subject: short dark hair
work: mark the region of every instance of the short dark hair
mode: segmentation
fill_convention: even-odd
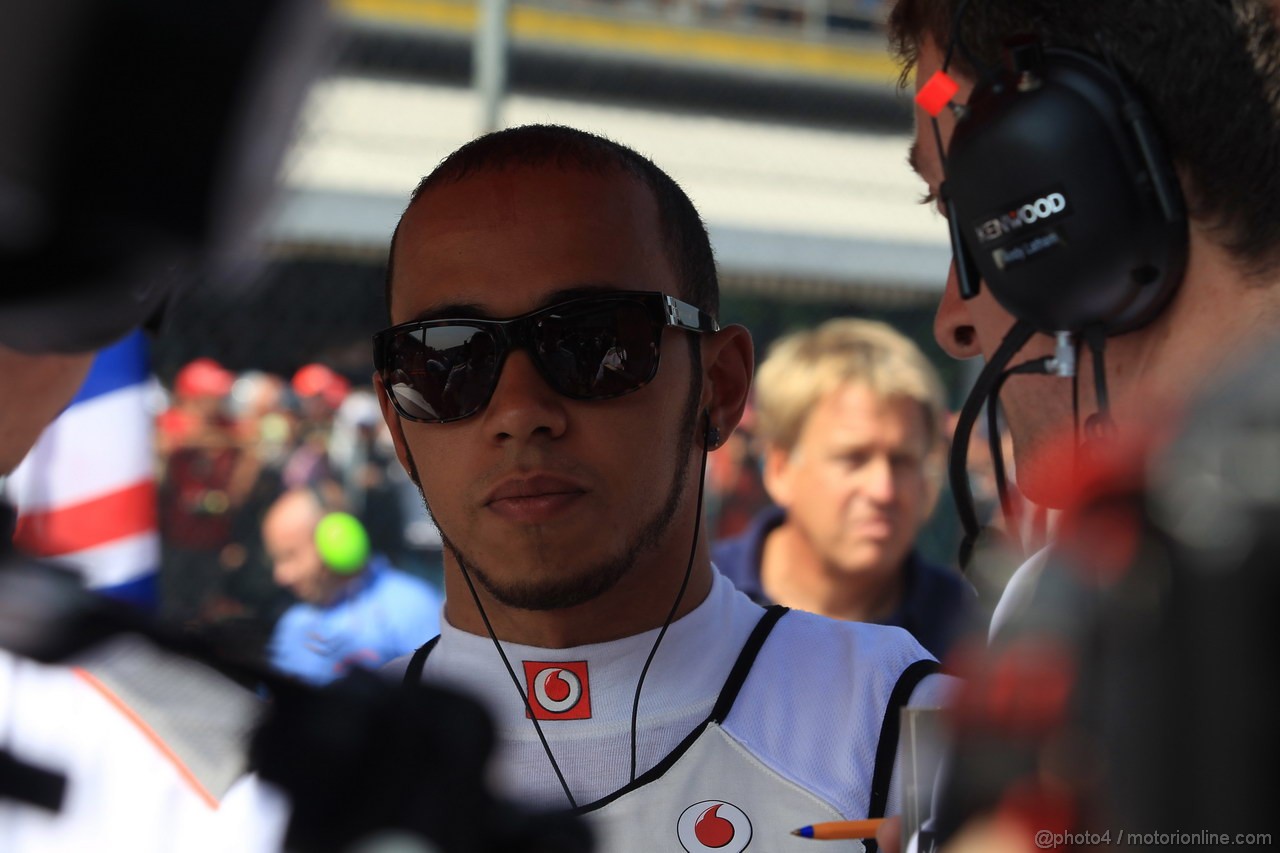
[[[532,124],[498,131],[479,137],[453,152],[416,185],[405,211],[426,191],[441,184],[457,182],[471,174],[510,167],[552,165],[565,169],[604,173],[619,171],[637,178],[650,190],[656,202],[662,236],[679,280],[681,298],[715,318],[719,310],[719,289],[714,257],[705,225],[688,196],[673,179],[647,158],[630,148],[598,135],[562,125]],[[390,311],[396,237],[400,228],[398,223],[390,245],[386,278],[386,302]]]
[[[968,4],[959,23],[961,49],[953,53],[953,67],[975,80],[978,75],[969,58],[986,67],[998,66],[1006,39],[1035,33],[1045,45],[1107,55],[1135,87],[1159,128],[1183,180],[1192,217],[1211,228],[1245,273],[1260,278],[1280,269],[1280,20],[1272,0],[976,0]],[[944,52],[949,45],[957,8],[962,0],[896,0],[888,19],[891,48],[904,65],[903,83],[918,60],[921,42],[929,36]]]

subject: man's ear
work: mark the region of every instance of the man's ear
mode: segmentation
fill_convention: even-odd
[[[375,393],[379,403],[383,419],[391,434],[397,457],[402,467],[413,482],[420,488],[421,484],[418,479],[416,468],[412,463],[404,436],[402,423],[400,417],[391,402],[389,394],[379,374],[375,371],[373,378]]]
[[[728,439],[741,420],[747,404],[754,370],[754,349],[750,334],[744,326],[730,325],[712,334],[702,336],[703,387],[700,409],[708,415],[710,427],[718,432],[721,444]]]

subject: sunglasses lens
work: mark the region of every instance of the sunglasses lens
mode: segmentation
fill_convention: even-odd
[[[382,373],[384,381],[404,414],[416,420],[437,421],[453,420],[472,414],[483,406],[491,392],[499,358],[496,343],[489,333],[480,328],[460,325],[444,325],[423,327],[396,335],[387,342]]]
[[[656,323],[649,309],[641,302],[613,299],[593,304],[572,306],[540,317],[534,332],[534,345],[545,375],[554,387],[565,395],[579,399],[607,399],[637,390],[651,380],[656,372],[662,327]]]
[[[523,317],[490,325],[480,321],[452,321],[388,330],[377,337],[376,355],[380,374],[402,415],[414,420],[439,422],[463,419],[487,406],[508,345],[528,349],[545,380],[562,395],[581,400],[604,400],[636,391],[652,380],[657,371],[663,323],[654,313],[660,294],[629,294],[612,297],[576,300]],[[497,325],[507,330],[500,336]]]

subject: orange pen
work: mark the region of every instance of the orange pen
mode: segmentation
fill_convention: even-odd
[[[835,821],[814,824],[793,830],[791,834],[802,837],[818,840],[832,840],[865,839],[874,838],[878,828],[883,822],[883,818],[871,819]]]

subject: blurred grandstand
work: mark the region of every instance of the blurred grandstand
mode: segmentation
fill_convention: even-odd
[[[497,109],[499,125],[551,120],[605,133],[650,155],[684,185],[707,220],[720,261],[728,320],[775,320],[772,326],[753,329],[763,343],[790,325],[808,321],[810,311],[794,307],[821,302],[820,310],[902,311],[910,333],[928,332],[914,312],[929,311],[948,261],[945,231],[933,213],[913,203],[920,190],[904,159],[911,114],[880,32],[883,3],[864,0],[545,0],[512,4],[505,14],[506,66]],[[486,106],[472,81],[482,17],[476,3],[453,0],[337,0],[342,34],[331,73],[314,87],[297,144],[287,162],[279,213],[269,234],[272,263],[253,282],[195,293],[173,311],[170,339],[157,350],[162,377],[199,354],[214,356],[230,367],[271,369],[285,374],[314,359],[367,375],[366,337],[382,320],[380,281],[389,235],[411,188],[442,156],[483,130]],[[259,320],[268,323],[267,334],[247,334]]]

